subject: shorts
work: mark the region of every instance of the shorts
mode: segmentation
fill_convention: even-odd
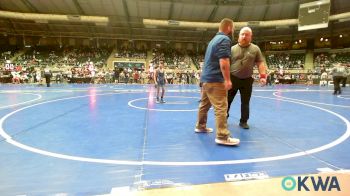
[[[158,82],[155,86],[155,88],[160,87],[164,87],[165,86],[165,82]]]
[[[166,85],[163,83],[159,83],[155,86],[158,87],[164,87]]]

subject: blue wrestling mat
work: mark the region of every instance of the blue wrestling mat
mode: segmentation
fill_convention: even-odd
[[[244,130],[238,126],[240,115],[240,96],[236,96],[230,111],[229,129],[234,137],[240,138],[241,144],[237,147],[218,146],[214,141],[216,133],[200,134],[194,132],[200,95],[198,87],[194,85],[166,85],[165,104],[156,104],[154,85],[83,85],[54,85],[49,88],[30,85],[0,85],[0,195],[52,195],[56,194],[79,195],[88,195],[109,194],[113,188],[126,186],[132,189],[138,189],[212,183],[234,180],[245,180],[243,173],[260,175],[265,178],[298,174],[318,173],[323,170],[341,170],[350,168],[350,122],[350,91],[349,87],[343,89],[343,95],[333,96],[331,87],[281,85],[272,87],[254,87],[251,103],[250,130]],[[210,110],[208,118],[208,127],[215,127],[214,111]]]

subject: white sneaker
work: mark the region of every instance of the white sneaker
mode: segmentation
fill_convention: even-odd
[[[223,145],[227,145],[231,146],[238,145],[240,142],[240,140],[236,138],[229,137],[226,139],[220,139],[216,138],[215,141],[217,144]]]
[[[213,129],[212,128],[198,129],[196,127],[194,131],[197,133],[209,133],[213,132]]]

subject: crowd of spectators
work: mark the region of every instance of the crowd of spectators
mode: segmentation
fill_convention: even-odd
[[[63,65],[76,66],[81,66],[88,62],[93,62],[96,67],[102,67],[106,65],[106,61],[109,56],[112,50],[108,48],[89,48],[85,47],[81,48],[65,47],[66,48],[55,47],[51,47],[37,46],[26,50],[23,54],[18,56],[13,62],[17,64],[32,66],[31,65],[47,66],[45,65],[53,66],[57,64],[59,66]]]
[[[145,70],[140,70],[128,68],[119,68],[121,69],[116,69],[114,72],[114,82],[119,83],[126,83],[124,84],[133,83],[146,84],[150,84],[154,83],[153,79],[154,73],[153,71]],[[165,80],[166,78],[168,84],[197,84],[199,81],[199,71],[191,70],[171,70],[167,69],[165,73]]]
[[[37,46],[30,48],[26,48],[16,55],[19,49],[15,47],[9,48],[0,48],[1,56],[1,62],[9,61],[11,59],[13,68],[5,70],[4,66],[1,67],[0,74],[0,78],[6,77],[10,78],[13,83],[28,82],[40,83],[40,76],[45,66],[49,66],[52,70],[53,74],[53,81],[60,82],[78,82],[101,83],[139,83],[144,84],[153,82],[153,71],[160,61],[164,61],[166,65],[166,78],[169,84],[198,84],[200,76],[199,72],[201,64],[204,60],[204,51],[198,52],[183,50],[154,48],[147,59],[147,50],[138,49],[130,50],[127,48],[119,48],[113,57],[145,60],[149,60],[151,69],[147,69],[136,67],[118,67],[114,70],[107,68],[107,60],[113,50],[112,48],[97,48],[51,47]],[[296,80],[309,81],[318,77],[328,69],[337,63],[341,63],[345,64],[350,62],[350,52],[326,53],[314,53],[314,60],[315,69],[311,70],[306,73],[304,69],[305,57],[305,53],[295,53],[279,52],[273,53],[269,52],[265,55],[267,64],[270,70],[269,77],[270,81],[277,83],[281,81]],[[191,64],[195,65],[197,69],[191,69]],[[300,72],[290,71],[288,70],[303,70]]]
[[[18,56],[14,61],[16,64],[25,65],[49,65],[53,65],[58,62],[62,53],[62,50],[54,48],[46,47],[41,47],[36,47],[27,49],[23,54]]]
[[[89,77],[93,78],[101,72],[106,72],[102,70],[106,67],[108,58],[112,50],[111,48],[99,48],[83,47],[81,48],[67,47],[62,48],[58,47],[36,46],[34,47],[23,49],[22,53],[15,58],[11,59],[11,61],[7,60],[9,56],[2,56],[1,64],[3,65],[0,74],[2,78],[7,78],[5,81],[10,79],[19,82],[34,82],[41,81],[36,79],[40,72],[47,66],[52,69],[54,78],[57,78],[57,81],[62,82],[65,78],[68,82],[73,78],[78,77],[85,78]],[[11,67],[6,67],[9,61],[11,63]]]
[[[147,50],[143,49],[129,49],[125,47],[121,47],[123,48],[117,50],[117,51],[114,55],[115,58],[125,58],[130,59],[128,58],[137,59],[141,59],[145,60],[147,57]]]
[[[282,67],[285,69],[304,69],[305,61],[305,54],[303,53],[294,54],[290,53],[272,53],[270,54],[266,54],[266,59],[267,65],[269,69],[273,69],[277,68]]]
[[[201,63],[205,62],[204,61],[205,51],[197,52],[189,51],[189,53],[188,53],[193,63],[196,67],[198,69],[202,68],[201,67]]]
[[[322,69],[323,68],[329,68],[335,66],[333,65],[339,63],[344,64],[349,64],[350,62],[350,52],[345,52],[333,53],[324,52],[320,53],[315,53],[314,56],[314,67]]]
[[[92,47],[78,48],[68,47],[64,49],[63,54],[58,63],[78,66],[82,66],[83,65],[87,62],[93,62],[96,67],[102,67],[106,65],[106,61],[108,58],[112,50],[111,48],[90,48]]]
[[[166,63],[168,68],[173,69],[180,69],[184,70],[190,68],[191,60],[188,58],[186,58],[186,52],[184,51],[168,48],[169,49],[163,49],[156,48],[152,49],[152,57],[151,61],[153,64],[157,64],[161,61],[165,62]]]

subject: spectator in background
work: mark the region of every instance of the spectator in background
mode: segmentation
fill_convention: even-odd
[[[188,70],[186,73],[186,84],[190,84],[191,75]]]
[[[327,84],[327,79],[328,75],[326,71],[325,71],[321,74],[320,79],[320,86],[326,86]]]
[[[62,81],[62,76],[61,72],[57,72],[56,77],[56,83],[61,83]]]
[[[271,86],[274,81],[274,72],[269,72],[267,76],[266,83],[267,85]]]
[[[343,66],[339,63],[338,63],[332,68],[332,72],[334,87],[334,91],[333,95],[341,94],[341,90],[340,83],[343,78],[345,70],[344,66]]]
[[[166,77],[168,85],[169,84],[173,84],[173,73],[167,73]]]
[[[109,69],[108,68],[106,72],[105,70],[105,83],[111,83],[112,76]]]
[[[124,82],[125,84],[125,75],[124,71],[121,71],[119,75],[119,82]]]
[[[38,82],[37,79],[37,73],[34,69],[33,73],[32,77],[33,75],[33,83],[37,83]]]
[[[46,66],[44,70],[44,75],[46,82],[47,87],[50,87],[50,83],[52,75],[52,73],[49,67],[50,66]]]
[[[345,64],[344,66],[344,70],[345,69],[342,80],[342,87],[346,87],[347,77],[350,76],[350,72],[349,67],[348,68]]]
[[[142,71],[141,74],[140,78],[141,76],[141,84],[145,84],[146,82],[147,77],[147,73],[144,71]]]
[[[27,73],[26,72],[22,72],[20,76],[20,80],[24,83],[28,83],[29,82],[29,78]]]
[[[139,81],[140,75],[138,70],[135,70],[133,74],[133,78],[134,82],[133,80],[134,83],[139,83]]]
[[[12,83],[15,84],[20,84],[20,76],[19,72],[18,72],[15,70],[14,69],[11,73],[12,79]]]
[[[128,71],[126,70],[124,71],[125,75],[125,84],[128,84],[129,82],[129,78],[130,76]]]
[[[42,76],[41,71],[39,68],[36,72],[36,81],[40,84],[38,85],[42,85],[42,79],[41,74]]]
[[[119,83],[119,76],[120,72],[119,68],[115,68],[114,71],[114,83]]]

